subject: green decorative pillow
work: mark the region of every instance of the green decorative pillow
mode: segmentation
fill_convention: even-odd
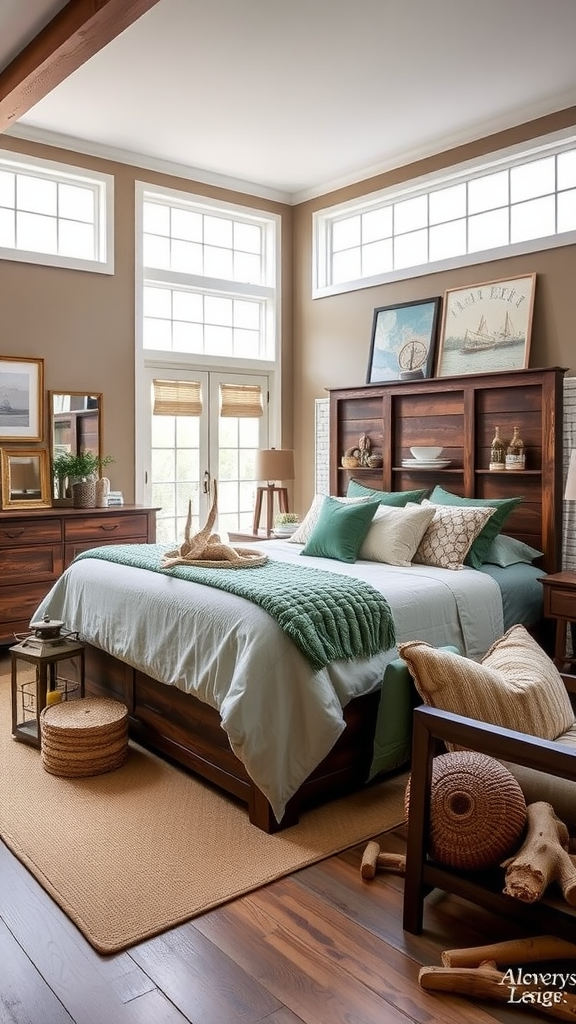
[[[515,564],[522,563],[530,564],[535,560],[543,556],[542,552],[515,538],[505,535],[499,535],[493,541],[484,559],[484,563],[505,567]]]
[[[486,557],[493,540],[500,532],[505,522],[514,509],[522,501],[522,497],[516,497],[508,499],[483,499],[463,497],[444,490],[441,486],[436,486],[432,492],[429,500],[437,505],[458,506],[493,507],[495,510],[473,543],[465,559],[465,564],[474,568],[478,568],[486,561]]]
[[[428,488],[399,492],[387,492],[380,490],[367,487],[355,480],[351,478],[347,490],[347,497],[361,497],[378,498],[381,504],[390,506],[403,507],[409,502],[419,503],[428,493]]]
[[[322,494],[316,494],[310,507],[303,521],[298,528],[288,540],[289,543],[298,544],[306,544],[309,540],[315,527],[323,505],[327,496]],[[335,500],[343,504],[348,504],[352,505],[364,504],[370,501],[370,495],[359,497],[334,497]]]
[[[381,504],[377,501],[355,504],[343,503],[332,497],[326,497],[311,535],[301,553],[303,555],[330,558],[349,563],[355,562],[374,515]]]

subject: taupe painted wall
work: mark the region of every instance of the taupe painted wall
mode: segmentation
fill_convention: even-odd
[[[312,214],[316,210],[357,197],[450,165],[576,124],[576,107],[561,113],[452,151],[318,198],[294,209],[294,336],[295,340],[294,363],[295,450],[297,454],[298,476],[295,499],[297,509],[304,512],[310,504],[314,486],[314,452],[313,448],[314,400],[326,396],[326,388],[359,385],[365,383],[374,308],[384,305],[441,295],[448,288],[537,272],[530,363],[534,367],[556,365],[567,367],[570,374],[576,374],[576,246],[572,245],[434,274],[312,301]]]
[[[135,433],[134,386],[135,314],[135,180],[149,182],[271,211],[282,216],[283,294],[291,295],[292,244],[292,208],[233,192],[120,164],[0,136],[1,148],[102,171],[115,177],[115,274],[106,275],[0,260],[0,354],[44,358],[46,390],[102,392],[104,413],[104,453],[114,455],[115,463],[107,468],[114,489],[123,490],[126,502],[134,501],[135,488],[134,471]],[[287,394],[292,395],[291,301],[282,303],[282,331],[285,342],[282,371]],[[283,411],[283,444],[292,443],[292,402],[288,400]],[[48,446],[47,415],[44,447]]]
[[[365,380],[373,313],[377,306],[443,294],[446,288],[534,272],[538,273],[530,361],[531,366],[560,365],[576,374],[576,347],[574,343],[574,293],[576,286],[576,246],[568,246],[315,300],[311,298],[312,264],[312,215],[315,210],[538,136],[576,124],[576,107],[560,113],[394,171],[291,208],[254,197],[2,136],[0,142],[3,148],[102,170],[115,176],[115,275],[108,276],[1,261],[0,266],[1,354],[44,357],[46,390],[102,391],[104,396],[104,449],[117,459],[109,471],[114,488],[123,490],[127,501],[134,499],[134,182],[139,179],[269,210],[282,216],[282,235],[283,445],[296,447],[297,474],[292,505],[303,514],[311,501],[314,485],[314,399],[326,396],[326,387],[362,384]]]

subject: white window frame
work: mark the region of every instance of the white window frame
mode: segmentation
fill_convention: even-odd
[[[136,328],[135,342],[136,384],[136,502],[143,502],[147,483],[149,460],[149,429],[146,419],[149,413],[149,397],[147,391],[147,368],[154,367],[160,372],[163,366],[171,373],[180,370],[203,371],[215,373],[258,373],[267,375],[270,383],[268,401],[268,433],[270,446],[281,447],[281,343],[281,217],[274,213],[140,181],[135,182],[136,268],[135,314]],[[243,285],[238,282],[229,282],[231,289],[238,294],[259,294],[267,300],[266,331],[268,358],[241,358],[149,349],[143,348],[143,288],[147,278],[147,271],[143,264],[143,200],[153,196],[188,202],[203,207],[203,211],[217,215],[227,213],[269,225],[266,235],[267,265],[271,268],[270,279],[263,285]],[[151,268],[149,276],[159,282],[180,284],[185,276],[188,283],[206,290],[211,279]],[[212,283],[214,290],[221,291],[222,281],[215,279]]]
[[[576,148],[576,134],[573,127],[563,131],[448,168],[352,200],[316,211],[313,215],[313,267],[312,298],[317,298],[357,290],[455,268],[576,243],[576,230],[564,232],[435,261],[431,260],[414,266],[407,266],[370,276],[334,283],[329,279],[332,254],[332,226],[338,222],[357,215],[393,206],[405,200],[429,195],[443,188],[472,180],[494,172],[524,165],[532,161]],[[558,196],[557,182],[554,197]],[[508,199],[508,209],[512,208]]]
[[[114,177],[108,174],[44,159],[6,151],[0,149],[0,170],[23,174],[58,183],[81,185],[92,190],[95,197],[96,214],[93,226],[95,235],[95,259],[88,259],[0,246],[0,259],[112,275],[114,271]]]

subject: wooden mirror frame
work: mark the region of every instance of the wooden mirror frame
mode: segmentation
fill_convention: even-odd
[[[80,405],[80,400],[85,399],[86,407],[70,410],[70,416],[74,421],[74,438],[77,451],[86,450],[94,452],[98,457],[102,457],[103,431],[103,396],[101,392],[70,391],[60,389],[48,391],[49,427],[49,446],[50,468],[57,453],[56,448],[57,440],[56,417],[67,415],[67,411],[55,412],[55,399],[59,396],[63,396],[78,400],[76,404]],[[82,438],[80,428],[82,415],[92,414],[97,410],[98,420],[95,435],[95,442],[82,444]],[[59,505],[70,505],[72,500],[56,495],[56,482],[52,476],[51,492],[54,504]],[[97,404],[88,407],[88,400]]]
[[[51,497],[48,453],[46,449],[9,449],[3,448],[0,453],[1,459],[1,482],[2,510],[9,510],[26,508],[51,507]],[[38,463],[38,471],[35,475],[39,486],[29,492],[21,490],[22,497],[16,497],[12,482],[16,466],[29,459],[36,459]]]

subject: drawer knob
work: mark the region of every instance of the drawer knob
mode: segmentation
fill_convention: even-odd
[[[110,532],[115,530],[119,527],[117,523],[115,524],[101,524],[101,529],[107,532]]]

